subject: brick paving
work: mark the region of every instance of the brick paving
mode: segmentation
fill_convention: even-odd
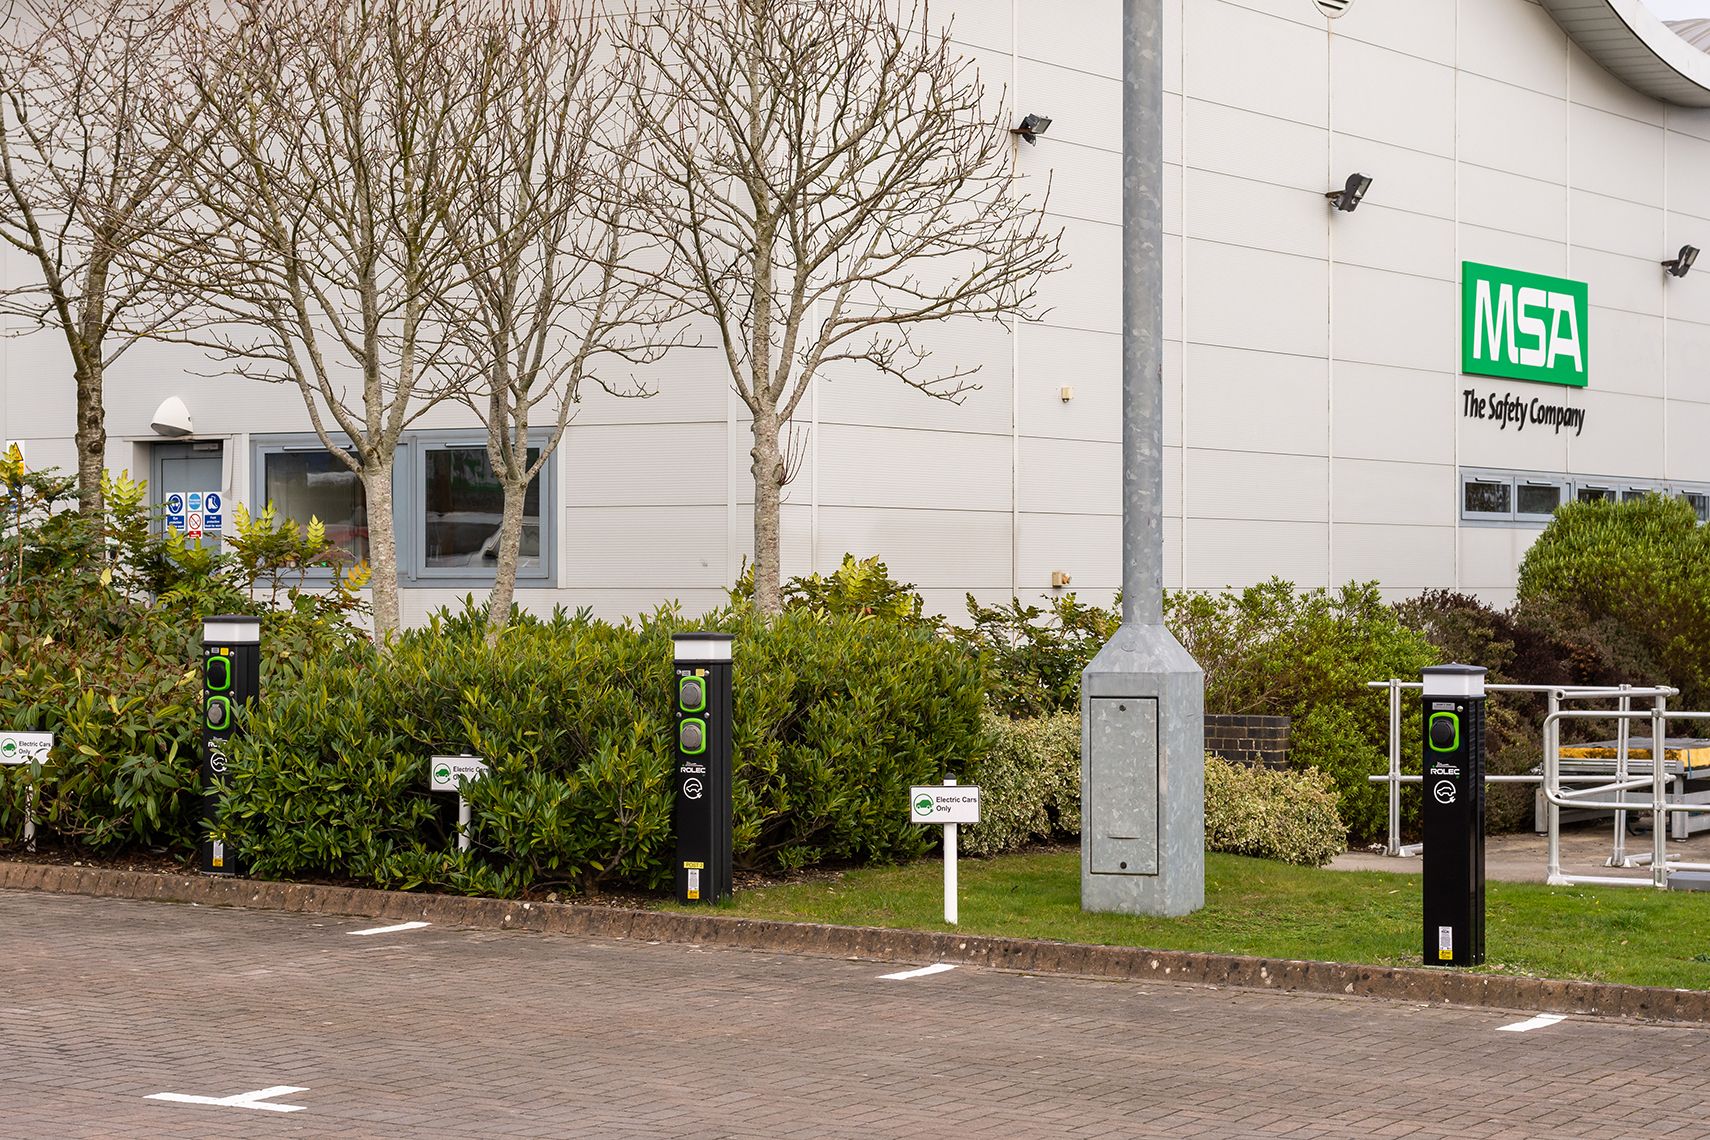
[[[1290,1137],[1710,1137],[1710,1029],[1575,1017],[1529,1034],[1495,1033],[1522,1013],[1178,985],[1029,976],[970,967],[902,982],[878,979],[897,966],[668,944],[434,927],[360,939],[347,933],[383,922],[20,892],[0,892],[0,1137],[492,1136],[497,1137]],[[144,1100],[154,1092],[225,1096],[281,1085],[307,1089],[275,1098],[305,1109],[291,1114]]]

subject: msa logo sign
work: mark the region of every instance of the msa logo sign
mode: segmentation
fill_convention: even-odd
[[[1584,283],[1463,261],[1462,368],[1465,373],[1582,387],[1588,384],[1588,286]]]

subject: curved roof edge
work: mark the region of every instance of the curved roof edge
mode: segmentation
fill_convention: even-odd
[[[1710,108],[1710,55],[1685,41],[1639,0],[1540,0],[1543,6],[1584,52],[1629,86],[1654,98],[1683,107]]]

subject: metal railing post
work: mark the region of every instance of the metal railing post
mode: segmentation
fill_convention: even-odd
[[[1553,688],[1548,695],[1548,706],[1543,732],[1543,784],[1546,802],[1547,837],[1546,882],[1557,886],[1561,880],[1560,827],[1560,807],[1556,799],[1559,790],[1559,723],[1555,718],[1560,709],[1561,691]]]
[[[1652,717],[1652,763],[1653,839],[1652,869],[1653,885],[1659,889],[1668,889],[1667,840],[1670,827],[1670,814],[1666,807],[1667,774],[1665,770],[1666,746],[1666,696],[1659,693],[1654,699]]]
[[[1625,781],[1630,775],[1630,722],[1624,714],[1617,722],[1617,744],[1616,781]],[[1612,867],[1628,866],[1624,842],[1628,813],[1624,810],[1617,810],[1613,816],[1613,831],[1611,855],[1605,865]],[[1631,713],[1631,697],[1624,695],[1619,698],[1618,707],[1621,714]],[[1618,686],[1623,694],[1630,691],[1631,685],[1624,683]],[[1617,799],[1624,802],[1627,798],[1626,792],[1618,794]]]
[[[1394,857],[1401,855],[1401,806],[1400,802],[1401,752],[1401,691],[1399,679],[1391,678],[1389,682],[1389,806],[1388,821],[1389,829],[1386,855]]]

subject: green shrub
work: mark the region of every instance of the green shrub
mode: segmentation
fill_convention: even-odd
[[[1081,673],[1121,623],[1118,609],[1082,605],[1072,593],[1050,600],[1045,608],[1024,604],[1016,597],[1006,606],[980,606],[970,593],[966,599],[971,625],[952,634],[981,656],[988,681],[988,697],[995,711],[1015,719],[1079,711]]]
[[[1633,502],[1576,502],[1562,506],[1527,552],[1519,568],[1518,611],[1522,620],[1568,643],[1581,671],[1635,684],[1663,682],[1680,687],[1683,706],[1698,708],[1710,701],[1710,533],[1686,501],[1651,494]]]
[[[1300,590],[1276,579],[1229,594],[1174,593],[1165,598],[1165,620],[1204,670],[1206,713],[1290,716],[1290,764],[1298,768],[1316,768],[1329,775],[1337,789],[1341,816],[1356,839],[1379,836],[1386,830],[1387,798],[1381,785],[1371,785],[1366,777],[1386,771],[1388,763],[1388,707],[1382,691],[1367,689],[1368,681],[1416,677],[1422,667],[1438,662],[1438,653],[1420,633],[1403,625],[1395,611],[1380,600],[1375,583],[1349,584],[1336,590]],[[1403,756],[1411,758],[1416,772],[1420,748],[1417,718],[1404,718]]]
[[[861,560],[846,552],[838,569],[827,577],[816,573],[791,578],[782,585],[784,610],[806,610],[822,616],[841,616],[939,628],[939,619],[923,616],[923,600],[912,584],[899,582],[891,578],[887,566],[876,555]],[[753,596],[753,567],[745,568],[729,594],[733,607],[750,603]]]
[[[879,861],[914,857],[932,840],[907,820],[906,789],[964,767],[980,746],[981,678],[966,655],[919,629],[801,609],[768,620],[739,607],[693,624],[667,609],[630,626],[562,616],[511,625],[490,645],[478,620],[443,618],[401,636],[387,654],[357,650],[310,667],[300,684],[257,709],[233,755],[224,830],[261,876],[344,875],[380,885],[507,893],[549,886],[590,891],[617,884],[652,890],[670,882],[673,630],[710,627],[734,634],[734,848],[738,866],[777,869],[826,860]],[[465,751],[487,758],[490,775],[469,789],[475,851],[454,859],[449,796],[435,804],[426,789],[427,757]]]
[[[989,749],[964,780],[981,788],[981,823],[960,829],[959,840],[962,849],[972,855],[992,855],[1014,850],[1030,843],[1064,835],[1078,835],[1080,828],[1080,718],[1075,712],[1021,720],[990,716],[987,722]]]
[[[325,543],[274,521],[242,516],[224,554],[189,546],[175,533],[163,539],[150,534],[144,484],[110,473],[103,478],[105,514],[90,518],[65,509],[75,481],[50,473],[26,472],[14,455],[0,460],[0,475],[9,496],[0,562],[7,576],[0,588],[0,729],[54,732],[57,741],[38,781],[26,767],[0,767],[0,841],[21,836],[30,783],[36,782],[35,816],[44,839],[102,852],[139,845],[188,852],[200,834],[200,618],[213,611],[263,614],[263,675],[266,684],[285,684],[303,663],[362,635],[348,620],[357,609],[353,587],[312,594],[289,586],[262,601],[254,598],[260,581],[319,558]]]
[[[1344,850],[1346,830],[1337,811],[1338,791],[1330,776],[1315,769],[1282,771],[1231,764],[1210,753],[1205,759],[1205,825],[1207,850],[1278,860],[1301,865],[1320,866]]]

